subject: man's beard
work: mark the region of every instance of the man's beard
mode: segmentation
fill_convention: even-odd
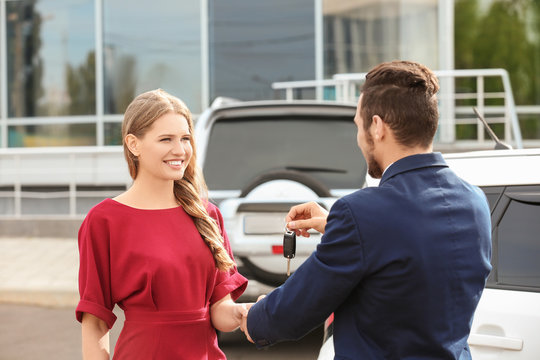
[[[366,139],[368,146],[367,156],[366,160],[368,167],[368,173],[371,177],[375,179],[379,179],[382,177],[383,171],[382,167],[379,164],[373,155],[374,151],[374,143],[373,139],[369,133],[366,133]]]
[[[369,152],[367,161],[368,167],[368,173],[371,177],[375,179],[379,179],[382,177],[383,171],[382,167],[379,164],[375,159],[372,153],[370,153]]]

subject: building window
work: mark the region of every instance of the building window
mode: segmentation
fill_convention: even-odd
[[[80,124],[58,124],[36,125],[17,125],[8,127],[8,147],[31,147],[54,146],[96,146],[96,123],[82,123]]]
[[[328,78],[337,73],[365,72],[381,62],[399,59],[418,61],[433,69],[438,68],[437,9],[438,0],[429,0],[420,2],[402,1],[385,2],[362,0],[353,1],[345,0],[323,0],[324,30],[324,76]]]
[[[202,111],[201,94],[201,48],[200,25],[200,2],[189,0],[176,1],[158,0],[150,2],[143,0],[134,0],[127,3],[122,0],[109,0],[104,2],[104,108],[106,114],[121,114],[135,96],[145,91],[161,88],[182,99],[193,113]]]
[[[22,0],[22,1],[6,1],[6,18],[8,82],[8,117],[23,117],[95,114],[95,67],[94,0]]]
[[[310,80],[315,78],[315,9],[313,0],[277,0],[271,1],[257,0],[253,1],[237,0],[220,1],[210,0],[209,6],[210,88],[210,99],[212,100],[219,96],[226,96],[246,100],[270,99],[275,96],[270,84],[277,81]]]
[[[105,137],[104,140],[105,145],[122,145],[123,143],[121,132],[121,129],[122,123],[118,122],[108,122],[104,124],[105,133]]]

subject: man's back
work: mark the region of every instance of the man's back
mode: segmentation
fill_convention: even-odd
[[[336,359],[469,359],[470,355],[466,340],[469,334],[472,318],[491,268],[491,232],[489,208],[485,197],[480,190],[460,180],[447,166],[440,153],[432,153],[433,140],[439,121],[437,94],[439,86],[435,73],[420,63],[397,60],[377,65],[366,74],[354,119],[357,129],[357,143],[368,165],[368,173],[374,178],[382,178],[378,188],[366,188],[335,202],[329,214],[314,202],[293,206],[286,217],[288,228],[306,236],[312,228],[324,234],[316,250],[284,284],[252,307],[241,328],[261,347],[280,341],[297,339],[320,323],[334,311],[334,339]]]
[[[488,204],[480,190],[462,181],[447,167],[439,154],[420,154],[401,159],[390,167],[384,175],[378,187],[361,190],[340,200],[346,204],[357,227],[362,249],[362,278],[346,300],[335,312],[334,335],[336,358],[349,358],[356,353],[367,359],[403,359],[410,358],[455,359],[470,357],[466,342],[470,329],[470,323],[490,269],[490,220]],[[334,211],[333,216],[348,216]]]

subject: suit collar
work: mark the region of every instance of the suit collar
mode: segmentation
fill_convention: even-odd
[[[448,167],[448,166],[443,158],[441,153],[437,152],[432,153],[411,155],[398,160],[391,165],[384,173],[379,184],[379,186],[394,176],[408,171],[428,167]]]

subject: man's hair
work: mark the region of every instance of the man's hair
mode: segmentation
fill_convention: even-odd
[[[432,71],[423,65],[408,61],[393,61],[380,64],[370,70],[366,77],[362,92],[361,110],[360,114],[363,120],[364,130],[368,130],[372,123],[373,116],[378,115],[389,126],[398,142],[406,146],[419,146],[427,147],[432,143],[438,124],[438,106],[436,94],[439,89],[438,80]]]

